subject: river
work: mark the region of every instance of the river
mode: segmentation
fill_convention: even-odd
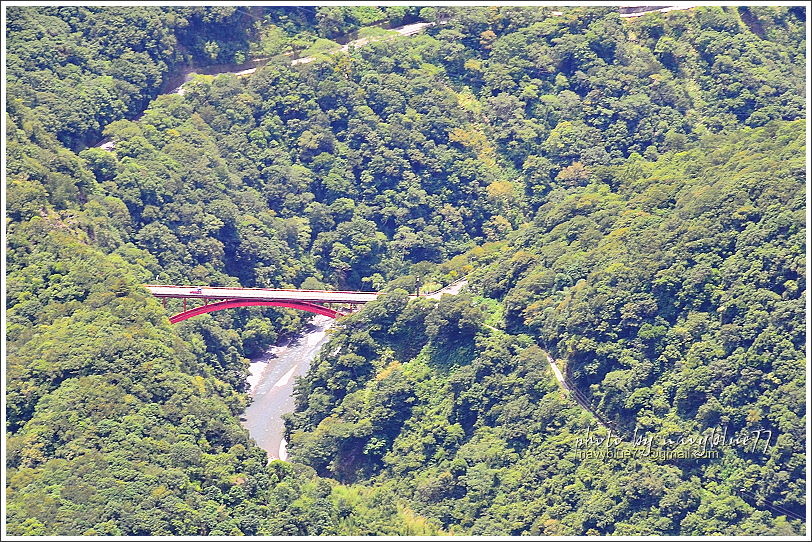
[[[263,355],[251,361],[250,374],[248,380],[252,402],[242,417],[243,425],[260,447],[266,450],[270,459],[287,459],[284,436],[284,424],[282,416],[294,410],[294,399],[292,395],[296,378],[305,375],[312,361],[329,338],[327,331],[335,321],[331,318],[319,315],[313,317],[302,333],[290,340],[272,347]]]
[[[300,334],[268,349],[263,355],[251,360],[250,373],[247,379],[252,402],[241,418],[242,423],[256,443],[268,453],[269,459],[287,460],[286,442],[284,438],[284,424],[282,416],[294,410],[295,402],[292,395],[296,378],[306,374],[312,361],[329,339],[328,329],[333,325],[334,320],[325,316],[315,316]],[[426,296],[437,300],[444,294],[455,295],[467,285],[467,280],[462,279]]]
[[[288,341],[272,347],[261,356],[252,360],[247,380],[252,401],[241,418],[242,423],[259,446],[266,450],[270,459],[286,460],[287,456],[282,415],[293,411],[295,404],[292,394],[296,378],[305,375],[312,361],[328,339],[327,331],[335,321],[325,316],[315,316],[301,334]],[[239,76],[251,75],[269,59],[255,59],[242,64],[211,65],[204,68],[184,67],[165,80],[161,90],[162,94],[184,94],[183,85],[197,74],[215,75],[228,73]],[[417,34],[435,23],[420,22],[389,29],[403,37]],[[353,47],[360,47],[389,37],[351,39],[339,49],[347,52]],[[465,285],[465,281],[459,281],[428,296],[437,298],[444,293],[455,294]],[[109,151],[114,150],[115,142],[105,137],[93,146]],[[309,63],[317,58],[308,56],[291,60],[291,64],[296,65]],[[143,111],[132,120],[137,122],[143,115]]]

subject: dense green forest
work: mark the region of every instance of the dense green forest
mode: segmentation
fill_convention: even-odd
[[[797,282],[803,278],[804,133],[802,121],[707,138],[689,152],[669,153],[652,162],[637,158],[602,170],[581,187],[557,188],[530,224],[514,233],[500,251],[477,256],[472,288],[482,295],[408,304],[402,290],[344,321],[330,355],[323,355],[299,387],[299,410],[291,419],[293,457],[342,482],[379,484],[409,498],[417,510],[454,531],[484,534],[739,534],[794,533],[792,522],[759,510],[765,501],[800,516],[804,507],[804,300]],[[548,370],[543,348],[564,359],[572,380],[600,413],[626,436],[637,426],[663,440],[723,425],[741,436],[760,429],[773,431],[774,440],[767,453],[747,447],[728,447],[719,461],[673,464],[641,460],[575,460],[575,441],[595,420],[563,398]],[[504,324],[504,331],[487,325],[488,320]]]
[[[15,7],[7,9],[7,365],[8,533],[13,534],[772,534],[803,533],[806,486],[805,394],[804,9],[779,7],[701,8],[623,20],[614,8],[458,8]],[[387,289],[391,294],[339,322],[330,343],[297,388],[297,409],[287,420],[292,463],[268,462],[237,420],[245,405],[246,359],[302,325],[305,315],[282,309],[241,309],[206,315],[172,327],[166,309],[139,286],[145,282],[296,288]],[[731,446],[717,459],[676,462],[574,457],[577,437],[599,420],[628,435],[637,427],[667,439],[725,426],[730,434],[772,431],[767,451]],[[380,25],[416,21],[435,23],[417,36],[386,39],[293,67],[289,59]],[[254,57],[268,62],[252,76],[197,76],[181,94],[160,94],[171,74],[184,66],[239,63]],[[468,275],[470,293],[436,300],[406,298],[419,281],[440,284]],[[546,361],[547,352],[561,363],[581,402],[559,388]],[[112,151],[90,146],[103,135],[115,143]]]

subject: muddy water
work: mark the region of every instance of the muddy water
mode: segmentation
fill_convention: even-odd
[[[327,316],[315,316],[301,334],[290,340],[270,348],[266,353],[252,361],[248,380],[252,402],[243,415],[242,422],[258,445],[267,451],[270,459],[279,459],[286,460],[287,456],[282,415],[294,410],[294,399],[292,395],[296,378],[306,374],[312,361],[329,339],[327,331],[335,321]],[[467,286],[467,280],[462,279],[427,296],[438,300],[442,295],[455,295]]]
[[[324,316],[315,316],[302,333],[288,342],[272,347],[263,355],[251,362],[251,373],[248,379],[252,402],[243,415],[243,424],[260,447],[267,451],[270,459],[286,459],[287,455],[282,416],[286,413],[292,412],[294,408],[293,390],[296,378],[303,375],[308,371],[310,364],[328,339],[327,329],[333,324],[333,320]]]

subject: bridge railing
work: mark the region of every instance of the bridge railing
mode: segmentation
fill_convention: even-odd
[[[294,288],[290,289],[276,288],[267,288],[245,287],[238,286],[232,287],[224,287],[187,285],[182,286],[178,285],[167,285],[145,284],[143,286],[148,288],[152,287],[159,288],[190,289],[204,288],[208,290],[243,290],[281,292],[297,292],[320,293],[349,294],[381,295],[381,292],[359,291],[333,290],[322,290],[300,289]]]
[[[143,286],[147,288],[169,288],[174,290],[178,290],[178,294],[196,297],[206,297],[203,293],[191,294],[182,290],[205,288],[207,290],[223,291],[234,290],[264,292],[293,292],[312,293],[373,295],[378,296],[385,292],[363,291],[339,290],[307,289],[289,288],[268,288],[248,287],[234,286],[236,287],[222,286],[172,285],[164,284],[144,284]],[[466,280],[466,277],[461,277],[434,291],[419,294],[420,297],[435,295],[435,294]],[[162,297],[169,294],[153,293],[157,297]]]

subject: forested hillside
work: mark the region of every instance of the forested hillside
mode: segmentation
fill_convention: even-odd
[[[237,420],[244,408],[245,353],[249,354],[274,341],[279,331],[296,329],[301,318],[295,313],[247,311],[220,316],[221,324],[209,318],[180,330],[168,324],[166,311],[139,286],[159,274],[183,282],[228,280],[222,271],[162,263],[161,255],[173,247],[150,247],[136,208],[126,206],[145,197],[112,184],[114,178],[166,185],[168,171],[176,172],[175,182],[184,183],[174,162],[144,179],[145,164],[98,149],[78,150],[110,121],[135,113],[154,96],[172,63],[192,61],[200,56],[177,29],[193,27],[195,37],[217,40],[223,50],[237,37],[251,34],[253,24],[243,27],[232,8],[14,8],[9,11],[9,109],[7,113],[7,261],[6,294],[8,502],[7,529],[13,535],[348,534],[429,534],[435,529],[396,507],[391,494],[339,487],[315,477],[311,470],[278,462],[266,466],[267,455],[252,442]],[[182,151],[195,158],[187,170],[207,179],[214,165],[191,144]],[[201,192],[191,185],[187,205],[202,207]],[[165,25],[165,42],[153,43],[160,26]],[[109,85],[112,95],[100,93],[99,86]],[[43,51],[62,56],[48,61]],[[130,66],[117,77],[115,67]],[[86,101],[96,95],[98,108]]]
[[[791,534],[803,532],[805,459],[804,9],[779,7],[703,8],[624,20],[611,8],[459,8],[14,7],[8,10],[7,214],[7,359],[8,527],[11,534],[427,534],[442,531],[477,534]],[[301,312],[242,308],[169,325],[166,310],[138,286],[144,282],[290,288],[387,289],[393,293],[345,320],[297,391],[297,411],[289,418],[292,464],[267,461],[237,421],[244,407],[246,359],[302,325]],[[556,357],[590,408],[624,433],[640,428],[661,436],[688,434],[723,425],[733,434],[770,429],[774,442],[765,454],[732,447],[719,459],[679,463],[572,458],[573,442],[594,417],[556,388],[544,351]],[[322,50],[371,24],[433,22],[423,35],[390,38],[292,67],[291,56]],[[181,66],[238,63],[253,57],[270,59],[252,76],[197,76],[181,94],[159,94],[170,73]],[[469,274],[472,295],[408,302],[403,292],[425,282],[442,283]],[[88,146],[103,135],[113,142],[113,151]]]
[[[532,223],[515,232],[498,256],[474,255],[473,290],[483,295],[409,304],[402,290],[344,321],[328,352],[299,386],[299,410],[291,419],[293,457],[340,481],[379,484],[407,497],[417,510],[457,533],[497,534],[792,534],[804,512],[805,437],[803,253],[804,135],[801,121],[706,139],[689,152],[667,153],[654,162],[636,158],[591,174],[584,186],[555,189]],[[577,459],[576,441],[596,420],[562,395],[549,370],[543,348],[565,361],[569,376],[598,412],[628,439],[636,426],[660,441],[723,426],[742,437],[760,429],[773,435],[767,452],[747,446],[725,448],[721,459],[666,462],[642,459]]]

